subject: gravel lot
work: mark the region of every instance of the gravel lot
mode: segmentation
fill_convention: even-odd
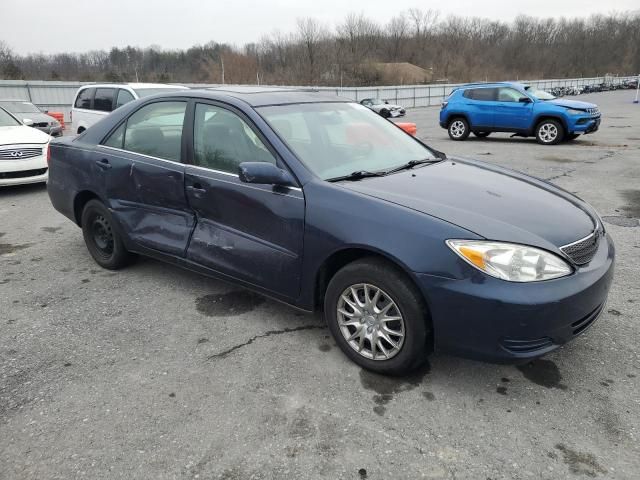
[[[510,139],[507,134],[453,143],[437,124],[438,108],[411,110],[405,120],[417,122],[420,137],[449,154],[475,157],[547,179],[591,202],[602,215],[618,249],[616,276],[605,313],[589,332],[553,354],[524,367],[489,365],[435,353],[429,366],[408,379],[388,379],[360,370],[338,350],[319,317],[308,315],[226,284],[144,258],[117,274],[100,269],[88,255],[79,229],[52,209],[43,185],[0,190],[0,479],[136,479],[195,478],[250,479],[291,478],[399,479],[432,478],[485,479],[638,478],[640,470],[640,348],[640,267],[640,106],[632,104],[632,92],[620,91],[579,97],[599,104],[605,117],[600,131],[569,144],[543,148],[532,139]]]

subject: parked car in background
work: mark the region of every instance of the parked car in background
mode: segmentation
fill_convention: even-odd
[[[29,126],[36,128],[41,131],[55,137],[63,135],[62,126],[59,121],[43,112],[35,105],[28,101],[22,100],[0,99],[0,106],[9,112],[24,124],[29,123]]]
[[[465,140],[471,132],[478,137],[486,137],[493,132],[511,132],[521,137],[535,136],[539,143],[545,145],[553,145],[565,140],[573,140],[581,134],[589,134],[598,130],[602,116],[596,104],[573,100],[559,99],[548,93],[530,86],[517,83],[504,82],[489,84],[471,84],[455,89],[442,105],[440,113],[440,125],[448,130],[451,140]]]
[[[360,103],[370,109],[374,111],[380,115],[384,118],[393,118],[405,116],[406,110],[402,107],[398,105],[391,104],[386,100],[374,98],[369,98],[367,99],[363,99]]]
[[[0,106],[0,187],[4,186],[44,182],[47,180],[47,159],[48,147],[51,136],[27,125]]]
[[[72,131],[77,134],[81,133],[114,110],[134,100],[155,94],[175,91],[188,90],[188,87],[173,85],[146,83],[128,83],[126,84],[93,84],[80,87],[76,94],[71,112],[72,124]]]
[[[520,362],[546,354],[585,332],[602,313],[613,276],[614,246],[595,210],[579,198],[542,180],[482,162],[449,158],[357,103],[323,92],[253,87],[226,88],[163,94],[125,106],[80,136],[52,141],[48,192],[54,207],[81,227],[88,251],[99,265],[110,270],[124,267],[135,253],[151,256],[175,265],[234,282],[307,311],[322,309],[336,342],[347,356],[364,368],[387,374],[402,374],[420,365],[433,348],[487,360]]]

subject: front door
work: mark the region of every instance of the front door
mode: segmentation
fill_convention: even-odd
[[[533,104],[531,101],[525,103],[520,100],[529,98],[524,94],[512,88],[506,87],[498,88],[498,100],[496,108],[494,126],[499,129],[503,129],[513,131],[528,129],[532,121],[533,109]]]
[[[158,101],[144,106],[135,112],[110,135],[97,149],[99,154],[95,167],[104,177],[105,196],[116,219],[123,229],[125,235],[137,245],[173,255],[184,256],[190,234],[194,224],[194,215],[188,205],[184,189],[184,165],[181,161],[182,153],[182,133],[187,105],[186,101]]]
[[[245,184],[238,179],[238,165],[243,162],[254,161],[270,162],[283,167],[275,153],[259,133],[241,113],[213,103],[197,103],[194,110],[193,141],[189,159],[193,165],[186,165],[185,186],[188,202],[196,215],[196,224],[187,252],[187,259],[288,298],[297,298],[299,291],[303,242],[305,202],[302,191],[297,188],[278,188],[271,185]]]

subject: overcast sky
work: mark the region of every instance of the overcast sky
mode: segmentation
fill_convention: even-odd
[[[452,14],[509,20],[520,14],[535,16],[571,17],[616,11],[622,12],[640,8],[637,0],[530,0],[526,1],[470,0],[449,0],[445,2],[433,2],[414,0],[272,0],[268,1],[248,0],[45,0],[0,0],[0,39],[6,42],[16,53],[53,52],[80,52],[129,45],[142,46],[158,45],[167,49],[184,48],[214,40],[238,45],[259,40],[262,35],[277,29],[283,32],[294,31],[297,17],[313,16],[332,27],[351,12],[362,13],[381,23],[400,12],[412,7],[439,9],[441,16]]]

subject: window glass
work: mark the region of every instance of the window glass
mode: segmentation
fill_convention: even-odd
[[[496,93],[497,93],[495,88],[476,88],[478,89],[473,89],[465,91],[465,96],[474,100],[485,101],[492,101],[496,100]]]
[[[194,134],[194,161],[196,165],[231,173],[237,173],[239,164],[243,162],[265,162],[276,164],[276,160],[253,130],[237,115],[225,109],[215,106],[203,104],[197,104],[195,113]]]
[[[15,126],[20,125],[20,122],[19,122],[12,116],[2,108],[0,108],[0,127],[11,126]]]
[[[6,108],[9,111],[13,113],[42,113],[36,106],[29,102],[23,101],[0,101],[0,107]]]
[[[303,163],[323,179],[331,179],[359,171],[381,172],[398,167],[412,160],[434,159],[433,153],[429,149],[399,128],[362,105],[354,103],[313,103],[260,107],[260,113],[277,133],[289,146]]]
[[[79,92],[78,96],[75,103],[75,108],[91,109],[91,105],[95,90],[95,88],[88,88]]]
[[[145,106],[131,115],[127,121],[124,143],[125,150],[175,161],[180,161],[182,132],[186,108],[186,102],[157,102]]]
[[[119,89],[118,92],[115,108],[116,109],[134,100],[134,98],[132,94],[128,91],[127,90]]]
[[[123,148],[124,135],[126,126],[126,122],[124,122],[112,133],[104,143],[104,145],[116,148]]]
[[[134,89],[137,94],[139,98],[143,98],[149,96],[162,93],[167,93],[186,90],[188,89],[184,87],[161,87],[159,88],[138,88]]]
[[[500,88],[498,92],[498,101],[503,102],[519,102],[520,98],[524,98],[527,96],[522,93],[512,88]]]
[[[114,93],[115,89],[111,88],[97,88],[94,99],[94,110],[110,112],[112,111]]]

